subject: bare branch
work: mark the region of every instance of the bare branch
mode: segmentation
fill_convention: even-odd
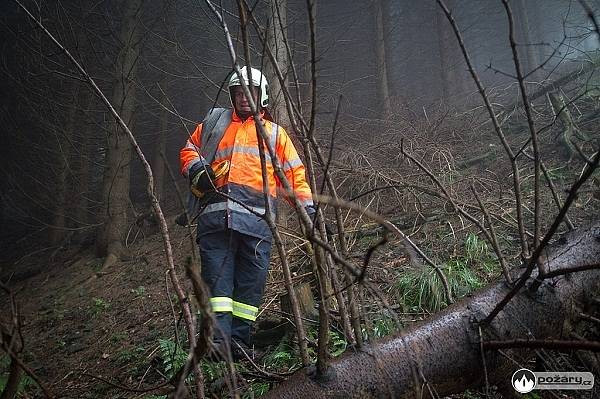
[[[509,159],[511,165],[516,206],[517,220],[519,234],[521,247],[521,255],[524,259],[528,257],[529,252],[522,211],[522,200],[520,174],[515,155],[506,138],[484,87],[476,72],[457,25],[450,11],[443,0],[436,0],[438,4],[444,12],[454,32],[473,80],[474,81],[483,100],[496,133]]]
[[[151,168],[136,140],[132,132],[93,79],[81,65],[71,54],[45,27],[41,22],[33,16],[25,6],[23,6],[19,0],[14,0],[18,5],[28,16],[51,40],[67,57],[90,85],[93,90],[100,98],[118,123],[125,132],[143,165],[145,171],[148,178],[147,191],[152,203],[152,207],[158,220],[163,241],[169,274],[177,295],[180,304],[183,310],[190,347],[194,349],[195,341],[195,328],[192,315],[187,296],[180,282],[175,269],[173,254],[167,224],[159,202],[154,192],[154,180]],[[202,375],[199,367],[195,368],[197,393],[196,394],[199,398],[203,397],[204,388],[202,384]]]
[[[505,341],[484,341],[482,344],[484,350],[494,350],[512,348],[545,349],[564,351],[581,350],[587,350],[595,352],[600,352],[600,342],[596,341],[579,341],[557,340],[540,340],[518,339]]]
[[[571,205],[577,197],[577,193],[580,188],[598,167],[600,160],[600,150],[595,155],[591,164],[587,164],[581,175],[572,186],[566,199],[557,216],[548,230],[540,244],[535,250],[528,262],[526,269],[520,277],[511,291],[502,299],[482,322],[484,324],[489,324],[517,293],[524,286],[531,275],[540,256],[558,229]],[[531,287],[532,290],[537,290],[542,282],[534,281]]]
[[[528,100],[519,58],[514,37],[514,21],[511,9],[507,0],[502,0],[507,16],[509,24],[509,40],[516,72],[521,95],[526,115],[527,122],[530,133],[533,148],[534,166],[534,248],[539,245],[540,235],[540,209],[541,205],[540,190],[540,162],[539,145],[536,131],[534,125],[533,118],[531,114],[530,104]]]

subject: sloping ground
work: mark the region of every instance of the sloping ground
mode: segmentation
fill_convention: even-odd
[[[492,384],[507,385],[511,375],[523,365],[515,362],[524,351],[505,351],[501,357],[497,351],[488,351],[483,362],[479,344],[481,340],[487,341],[493,339],[508,341],[515,339],[567,339],[582,303],[590,302],[600,290],[600,271],[596,268],[559,276],[546,283],[534,294],[523,290],[515,296],[489,326],[480,326],[473,321],[483,319],[511,290],[504,282],[494,284],[453,305],[422,323],[409,328],[399,334],[376,342],[357,353],[349,353],[332,362],[328,378],[317,380],[313,373],[300,371],[265,397],[272,398],[375,398],[390,397],[399,398],[436,397],[460,392],[474,384],[482,385],[485,376]],[[574,270],[578,267],[596,265],[600,255],[600,220],[594,224],[570,233],[548,250],[544,258],[548,270]],[[598,397],[598,389],[582,397]],[[428,394],[427,389],[435,390],[436,395]],[[580,397],[570,393],[567,397]],[[551,372],[564,371],[557,368]],[[534,356],[531,352],[525,359]],[[591,339],[597,341],[597,335]]]
[[[54,393],[70,398],[133,397],[137,395],[112,389],[92,375],[103,377],[117,383],[134,388],[142,383],[150,385],[160,379],[165,366],[159,358],[159,338],[173,340],[174,323],[179,317],[172,312],[169,300],[176,301],[165,271],[162,243],[158,234],[139,239],[130,247],[132,255],[130,260],[118,263],[106,270],[99,270],[103,259],[96,259],[90,250],[65,256],[65,261],[49,264],[35,276],[10,284],[21,308],[25,346],[25,360],[50,387]],[[171,226],[177,257],[185,256],[189,243],[180,227]],[[32,257],[31,262],[45,262],[40,258]],[[0,305],[6,310],[6,297]]]

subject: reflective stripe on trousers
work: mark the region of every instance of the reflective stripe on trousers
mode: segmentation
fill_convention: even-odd
[[[258,313],[258,308],[254,306],[235,301],[233,301],[233,310],[232,312],[233,316],[252,321],[255,321]]]
[[[210,300],[211,307],[213,312],[231,312],[233,316],[252,321],[255,321],[258,313],[258,308],[254,306],[246,304],[241,302],[235,301],[231,298],[225,297],[211,297]]]
[[[213,312],[232,312],[233,310],[233,301],[231,298],[225,297],[211,297],[210,300],[211,307]]]

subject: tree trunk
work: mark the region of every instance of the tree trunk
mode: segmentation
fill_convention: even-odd
[[[451,81],[449,70],[449,65],[448,42],[446,32],[449,25],[442,10],[438,7],[435,8],[435,21],[437,33],[439,58],[440,78],[441,96],[444,101],[448,101],[450,93],[449,85]]]
[[[383,9],[384,9],[383,0],[378,0],[375,5],[376,21],[375,25],[377,41],[376,46],[376,51],[378,82],[378,89],[377,94],[379,97],[379,104],[381,108],[381,114],[384,118],[389,115],[391,111],[390,95],[387,66],[386,49],[386,29]]]
[[[109,130],[106,153],[106,168],[104,174],[102,197],[105,212],[101,216],[105,221],[96,242],[97,255],[106,257],[104,264],[105,268],[113,263],[124,254],[123,242],[128,228],[128,209],[130,205],[129,191],[130,183],[131,144],[125,133],[117,123],[113,122]],[[112,96],[112,103],[127,124],[131,127],[134,114],[135,90],[134,81],[137,61],[139,56],[141,35],[139,15],[142,0],[136,0],[124,3],[124,13],[120,38],[123,45],[116,65],[118,69]]]
[[[95,161],[97,149],[91,143],[94,141],[90,138],[94,133],[91,123],[87,122],[79,125],[79,144],[80,152],[74,161],[73,168],[73,196],[76,200],[72,209],[74,217],[78,227],[88,226],[89,223],[93,222],[90,217],[91,209],[91,199],[94,189],[92,169],[92,165]],[[86,99],[80,102],[83,104],[83,112],[88,112],[93,104],[94,97],[91,93],[87,92],[82,94]],[[87,229],[85,234],[81,229],[79,235],[87,236]]]
[[[70,182],[71,166],[70,161],[74,158],[73,153],[76,120],[79,103],[78,99],[80,94],[79,85],[73,82],[72,99],[73,100],[66,119],[63,132],[57,132],[57,158],[56,162],[57,178],[55,188],[55,204],[52,225],[49,231],[49,240],[52,245],[58,245],[62,243],[66,235],[68,224],[66,216],[68,212],[69,204],[72,199],[67,197],[70,187]]]
[[[331,381],[314,382],[311,374],[302,369],[277,388],[267,394],[264,398],[378,398],[382,397],[409,398],[418,397],[417,392],[426,380],[440,397],[463,391],[470,386],[483,384],[484,375],[479,342],[478,326],[472,321],[483,319],[510,290],[503,281],[476,293],[470,298],[454,305],[425,322],[411,327],[400,334],[374,343],[357,353],[349,353],[331,363]],[[515,296],[493,321],[490,326],[483,329],[484,340],[507,340],[532,337],[538,339],[559,338],[565,334],[568,323],[575,315],[575,302],[586,300],[600,289],[600,270],[594,269],[555,278],[552,285],[545,284],[534,294],[522,292]],[[591,227],[570,233],[551,249],[543,260],[550,270],[561,269],[597,264],[600,257],[600,220]],[[495,352],[487,351],[485,361],[490,383],[506,383],[517,367]],[[508,351],[509,358],[515,356],[516,350]],[[423,388],[423,397],[428,397],[427,389]]]
[[[277,65],[282,72],[285,78],[285,84],[287,85],[287,75],[289,68],[289,61],[285,41],[287,37],[287,0],[271,0],[268,11],[269,22],[267,36],[267,45],[277,61]],[[290,116],[288,113],[281,84],[271,63],[267,62],[265,69],[265,74],[269,82],[269,108],[273,117],[275,122],[283,127],[287,130],[291,129]],[[276,222],[279,224],[287,227],[289,216],[289,208],[279,200],[277,205]]]
[[[519,0],[515,2],[513,11],[516,16],[516,20],[518,24],[517,31],[519,43],[519,54],[522,60],[522,64],[526,66],[524,72],[527,73],[533,72],[529,75],[528,80],[537,80],[538,71],[532,72],[535,68],[539,66],[540,62],[537,58],[538,52],[538,46],[534,46],[531,37],[529,18],[528,10],[527,8],[528,4],[523,0]]]
[[[278,66],[285,78],[287,76],[289,61],[285,44],[287,20],[287,0],[271,0],[269,8],[269,22],[267,36],[267,45],[277,61]],[[266,62],[265,73],[269,81],[269,108],[276,122],[280,125],[287,129],[290,125],[290,118],[288,114],[280,81],[277,76],[271,63]],[[287,78],[285,83],[287,84]]]
[[[166,154],[166,141],[168,126],[169,112],[165,109],[161,110],[160,129],[156,134],[154,150],[151,167],[154,175],[155,193],[160,202],[163,198],[165,174],[165,162],[164,158],[161,154]],[[167,104],[166,97],[166,93],[163,97],[163,104]],[[166,87],[166,80],[164,80],[161,86],[165,89]]]

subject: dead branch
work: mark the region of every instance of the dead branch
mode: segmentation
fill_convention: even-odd
[[[154,212],[158,220],[163,241],[169,274],[177,295],[179,302],[184,314],[190,347],[194,349],[195,343],[195,330],[194,321],[185,291],[179,281],[175,268],[173,254],[167,224],[159,202],[154,191],[154,180],[151,168],[136,140],[133,134],[127,125],[98,86],[94,80],[73,56],[45,27],[40,20],[36,19],[22,3],[18,0],[14,0],[18,5],[28,16],[44,33],[67,57],[90,85],[92,89],[101,99],[120,126],[126,133],[131,143],[143,165],[145,171],[148,178],[147,190],[151,201]],[[204,388],[202,382],[202,374],[200,368],[196,367],[194,371],[196,376],[196,394],[198,398],[204,398]]]
[[[586,350],[594,352],[600,352],[600,342],[596,341],[579,341],[557,340],[544,340],[522,339],[514,339],[516,340],[500,341],[485,341],[482,344],[484,350],[494,350],[512,348],[544,349],[563,351],[582,350]]]
[[[508,269],[508,265],[500,247],[496,236],[495,229],[492,222],[486,207],[483,204],[473,184],[471,187],[474,194],[476,198],[478,204],[484,216],[484,220],[487,225],[489,229],[489,236],[492,247],[498,258],[506,281],[510,284],[513,282]]]
[[[540,190],[540,161],[541,163],[537,133],[535,129],[529,101],[527,97],[522,70],[514,36],[514,20],[512,12],[507,0],[502,0],[507,16],[509,24],[509,41],[511,49],[521,95],[524,107],[533,149],[534,165],[534,237],[533,242],[534,248],[539,245],[541,225],[540,224],[540,209],[541,205]]]
[[[533,271],[541,255],[558,229],[571,205],[576,199],[578,190],[592,174],[597,167],[600,161],[600,151],[596,153],[592,163],[587,164],[579,179],[573,184],[565,201],[557,216],[548,230],[543,239],[529,260],[525,271],[520,277],[513,288],[496,306],[492,311],[482,322],[484,324],[489,324],[527,282]],[[531,285],[530,289],[535,292],[541,284],[541,280],[535,280]]]
[[[527,258],[529,254],[522,211],[522,200],[520,176],[520,172],[516,161],[516,157],[507,140],[501,127],[495,112],[484,87],[473,65],[469,54],[466,48],[460,31],[450,11],[443,0],[436,0],[438,4],[442,9],[452,27],[471,76],[477,87],[487,110],[495,131],[508,157],[511,166],[515,196],[517,219],[521,248],[521,255],[523,259]]]
[[[464,391],[465,387],[482,384],[484,379],[481,361],[479,330],[480,325],[473,321],[488,313],[509,289],[503,281],[483,290],[435,315],[431,319],[410,327],[396,336],[383,339],[357,353],[348,353],[330,363],[334,379],[326,383],[314,381],[306,372],[300,371],[287,381],[267,394],[264,398],[337,398],[342,391],[347,398],[374,398],[381,397],[414,398],[414,389],[427,380],[440,397]],[[485,330],[487,336],[495,339],[516,340],[529,335],[538,340],[557,339],[568,321],[576,316],[571,303],[585,300],[600,288],[600,270],[589,270],[584,272],[575,273],[568,279],[561,279],[552,287],[545,285],[533,296],[526,292],[520,292]],[[567,268],[596,262],[600,257],[599,222],[587,228],[568,233],[564,242],[549,249],[548,262],[556,268]],[[515,370],[515,366],[500,356],[487,352],[485,356],[490,385],[506,380],[507,376]],[[414,381],[409,364],[413,358],[420,375],[418,381]]]
[[[0,399],[7,399],[12,398],[16,395],[23,372],[29,376],[41,389],[46,398],[54,398],[54,396],[46,385],[33,370],[29,367],[20,359],[19,354],[24,350],[24,344],[21,332],[21,321],[16,299],[14,294],[7,285],[0,281],[0,288],[9,296],[11,326],[7,327],[0,323],[0,348],[5,351],[11,360],[9,368],[10,370],[7,382],[3,390],[0,395]]]
[[[547,279],[565,275],[572,273],[589,270],[596,269],[600,267],[600,263],[592,263],[594,264],[584,265],[566,269],[558,269],[546,272],[544,275],[536,277],[538,279]]]
[[[552,195],[555,204],[560,211],[561,206],[562,206],[560,198],[558,197],[557,190],[543,161],[540,164],[541,169]],[[568,229],[572,231],[575,227],[568,216],[569,215],[565,215],[565,223]],[[531,156],[525,151],[522,153],[527,157],[531,159]]]

